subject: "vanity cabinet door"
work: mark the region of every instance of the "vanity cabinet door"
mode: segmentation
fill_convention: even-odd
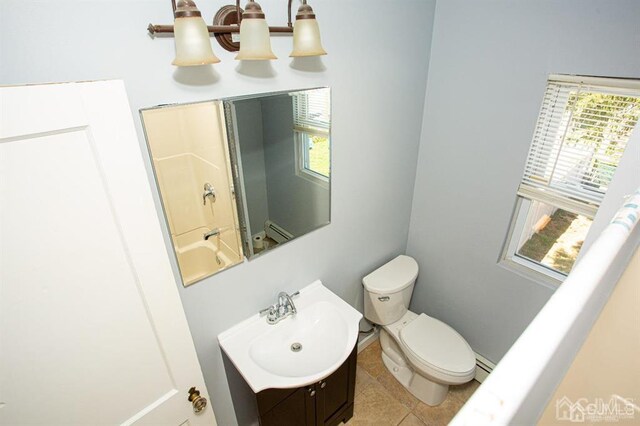
[[[347,360],[333,373],[328,377],[316,383],[295,389],[267,389],[256,394],[257,405],[261,426],[309,426],[316,425],[335,426],[353,417],[353,406],[355,390],[355,381],[357,354],[357,344]]]
[[[267,413],[261,416],[260,422],[261,426],[310,426],[315,425],[315,417],[316,411],[315,404],[315,390],[314,385],[297,389]]]
[[[316,411],[316,425],[337,425],[344,419],[349,419],[353,414],[353,407],[355,388],[355,377],[357,354],[357,345],[347,360],[332,374],[315,385],[317,390]]]

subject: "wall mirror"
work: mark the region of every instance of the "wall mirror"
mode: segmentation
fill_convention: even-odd
[[[313,89],[254,95],[186,104],[167,105],[143,109],[140,113],[165,217],[183,283],[186,286],[242,262],[244,255],[250,259],[325,225],[330,222],[330,186],[331,164],[330,135],[330,88]]]
[[[243,261],[242,245],[229,156],[222,104],[219,100],[198,103],[155,107],[140,111],[154,172],[179,269],[184,285],[189,285]]]
[[[330,126],[330,88],[318,88],[307,90],[283,92],[223,99],[231,159],[234,165],[234,178],[244,252],[249,259],[330,223],[330,181],[331,171]]]

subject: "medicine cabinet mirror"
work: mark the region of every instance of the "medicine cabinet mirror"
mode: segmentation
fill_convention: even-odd
[[[330,223],[331,144],[330,139],[330,88],[319,88],[228,98],[197,103],[160,106],[141,110],[141,116],[156,180],[180,273],[185,286],[242,262],[244,255],[250,259]]]
[[[223,109],[220,100],[199,103],[165,106],[140,110],[149,151],[166,219],[183,284],[187,286],[243,261],[243,256],[237,209],[234,199],[233,186],[227,141],[225,133]]]
[[[233,164],[238,208],[245,254],[249,259],[330,223],[330,181],[331,171],[330,128],[330,88],[314,89],[223,99],[229,144]]]

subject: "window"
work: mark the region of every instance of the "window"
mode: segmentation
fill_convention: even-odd
[[[525,167],[524,174],[518,189],[516,208],[502,260],[528,274],[538,273],[556,283],[562,281],[572,269],[598,208],[604,197],[640,114],[640,80],[629,80],[554,75],[549,79]]]
[[[330,112],[329,89],[324,88],[301,92],[293,95],[294,121],[294,133],[296,149],[296,174],[302,177],[322,185],[328,185],[330,174]]]

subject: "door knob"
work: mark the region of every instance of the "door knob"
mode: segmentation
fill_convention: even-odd
[[[200,395],[200,391],[194,387],[189,388],[189,395],[188,400],[192,403],[194,412],[199,413],[205,409],[207,405],[207,399],[201,396]]]

